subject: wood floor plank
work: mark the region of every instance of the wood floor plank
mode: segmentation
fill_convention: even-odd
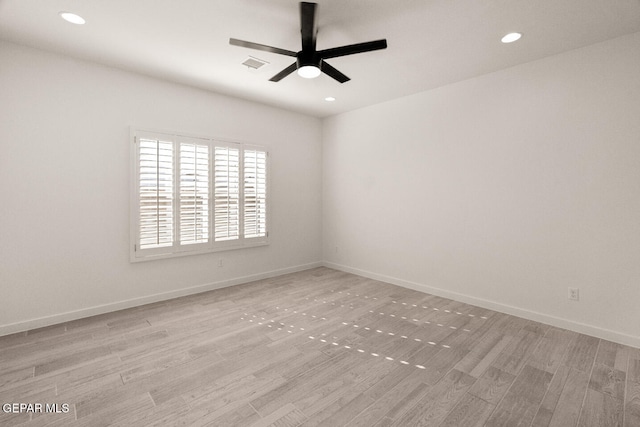
[[[393,420],[385,417],[375,424],[373,427],[388,427],[392,426],[393,422]]]
[[[319,398],[323,397],[325,393],[330,393],[338,387],[337,381],[341,381],[341,377],[350,370],[362,363],[347,352],[342,352],[316,368],[290,380],[278,387],[273,389],[251,401],[252,406],[261,414],[265,415],[271,413],[287,403],[293,402],[297,399],[309,399],[311,395]],[[295,405],[301,409],[300,405]]]
[[[471,375],[477,378],[483,374],[488,368],[496,359],[502,352],[513,338],[508,336],[501,336],[500,340],[495,344],[495,346],[480,359],[478,361],[473,368],[469,373]]]
[[[517,376],[515,376],[494,367],[489,367],[485,372],[473,385],[469,391],[469,394],[473,395],[495,406],[500,402]]]
[[[79,351],[85,351],[90,346],[94,344],[92,334],[83,332],[77,333],[75,331],[67,334],[58,334],[56,329],[56,334],[49,337],[40,333],[33,336],[33,342],[26,342],[20,345],[7,348],[0,348],[0,371],[8,371],[22,368],[35,366],[50,362],[53,359],[71,355]],[[27,335],[24,339],[30,339],[31,335]],[[4,365],[10,361],[10,366]]]
[[[20,382],[30,378],[34,377],[35,366],[33,367],[21,368],[11,371],[0,372],[0,388],[4,387],[8,387],[10,384]]]
[[[428,394],[432,392],[433,387],[426,384],[416,378],[414,385],[413,382],[408,382],[408,386],[404,391],[403,396],[404,396],[402,400],[397,400],[398,395],[390,396],[392,400],[385,399],[383,402],[387,410],[388,411],[382,413],[384,417],[396,420],[401,418],[418,404],[418,402],[425,398]],[[389,408],[389,403],[394,403],[394,405]]]
[[[621,371],[600,363],[597,363],[593,368],[589,385],[589,388],[608,395],[619,400],[623,400],[626,380],[626,375],[624,371]]]
[[[31,419],[31,420],[23,424],[19,424],[20,427],[66,427],[75,423],[75,415],[72,407],[69,412],[65,413],[56,412],[39,414],[34,414]],[[6,424],[9,426],[13,426],[15,424]],[[0,425],[5,425],[0,420]]]
[[[285,383],[284,379],[276,377],[272,378],[267,377],[261,378],[257,378],[252,376],[244,380],[238,381],[228,384],[224,387],[216,388],[205,394],[200,394],[195,396],[192,394],[182,396],[191,408],[206,408],[207,411],[224,411],[224,408],[239,402],[249,402],[256,396],[273,389]]]
[[[526,364],[503,399],[487,422],[487,426],[530,425],[533,421],[541,402],[549,387],[552,378],[552,374]]]
[[[73,321],[0,338],[0,402],[68,403],[72,409],[68,414],[0,414],[0,425],[50,426],[117,426],[230,425],[278,426],[321,425],[358,427],[385,426],[503,426],[522,425],[541,427],[613,425],[640,426],[640,351],[623,345],[339,271],[322,267]]]
[[[605,340],[601,340],[598,349],[595,361],[595,364],[602,364],[618,370],[626,372],[628,359],[630,354],[629,348],[620,344]]]
[[[582,334],[578,334],[578,335],[569,347],[564,359],[563,363],[572,368],[585,372],[590,372],[594,362],[600,340],[598,338],[592,337]]]
[[[276,411],[257,421],[250,425],[253,427],[295,427],[301,425],[306,420],[306,416],[292,404],[290,403],[280,408]]]
[[[316,416],[322,418],[321,413],[332,413],[337,410],[341,410],[341,405],[345,404],[363,393],[377,378],[376,372],[382,369],[388,369],[390,364],[386,363],[378,358],[375,359],[367,357],[367,360],[358,364],[358,366],[346,374],[339,375],[319,387],[316,388],[306,396],[294,398],[293,403],[309,417]],[[364,401],[373,401],[365,395],[359,400]],[[355,359],[359,356],[351,356]],[[335,405],[336,401],[340,404]]]
[[[559,400],[562,393],[571,369],[563,365],[560,365],[554,374],[550,385],[536,414],[531,426],[534,427],[548,427],[550,424]],[[581,403],[576,410],[579,415]],[[585,384],[585,392],[586,390],[586,382]]]
[[[169,336],[168,332],[165,330],[154,330],[150,331],[147,329],[141,334],[126,334],[112,344],[109,345],[109,348],[112,353],[125,353],[126,351],[130,351],[134,348],[139,347],[143,347],[148,348],[149,343],[157,340],[162,341],[166,340]]]
[[[372,398],[358,391],[352,393],[348,392],[320,411],[315,413],[305,422],[302,425],[306,427],[313,427],[320,426],[324,427],[343,426],[345,425],[364,410],[369,407],[375,402]]]
[[[425,426],[438,425],[443,422],[451,410],[455,407],[475,381],[475,379],[469,375],[453,369],[451,372],[434,386],[430,388],[426,394],[405,414],[394,422],[394,426]]]
[[[148,393],[139,393],[128,395],[112,394],[98,405],[93,404],[86,406],[82,403],[76,404],[76,421],[70,424],[72,426],[110,426],[117,423],[130,416],[131,413],[139,411],[147,411],[155,407],[154,403]]]
[[[332,358],[319,350],[313,350],[302,352],[297,350],[291,349],[291,357],[282,358],[276,363],[274,363],[263,369],[256,370],[256,376],[267,374],[271,371],[277,372],[285,378],[290,379],[294,378],[319,366],[328,362]]]
[[[416,371],[412,368],[403,366],[398,368],[401,372],[395,371],[382,381],[382,386],[377,384],[365,393],[375,401],[371,408],[362,412],[347,424],[350,427],[367,427],[376,424],[377,421],[384,418],[393,419],[400,417],[407,411],[428,391],[429,387],[424,383],[419,375],[414,375]]]
[[[0,389],[0,402],[5,403],[25,403],[46,402],[47,400],[56,396],[56,386],[55,382],[50,380],[46,381],[37,381],[40,379],[32,380],[31,378],[24,384],[18,382],[11,384],[11,388]]]
[[[625,401],[624,414],[624,427],[631,427],[640,426],[640,383],[632,382],[628,382]]]
[[[479,339],[477,339],[475,344],[470,351],[454,368],[478,378],[483,373],[508,344],[512,337],[508,337],[501,334],[491,333],[487,333]]]
[[[579,420],[578,427],[619,427],[623,426],[623,402],[608,395],[591,389],[587,389],[587,393]]]
[[[495,408],[495,405],[489,403],[482,399],[471,394],[467,393],[447,416],[438,427],[458,427],[462,426],[469,427],[482,427],[485,423]]]
[[[640,349],[630,349],[629,352],[630,355],[629,358],[627,376],[628,380],[636,383],[640,383]]]
[[[177,397],[162,404],[143,410],[133,411],[114,423],[114,426],[121,427],[137,426],[141,425],[146,426],[163,426],[170,425],[175,420],[179,419],[187,414],[191,410],[181,397]]]
[[[468,352],[453,348],[444,348],[439,350],[434,357],[430,358],[426,365],[420,365],[423,361],[414,356],[410,358],[410,362],[417,362],[416,365],[426,367],[425,371],[427,375],[425,382],[431,385],[437,384]]]
[[[406,378],[414,373],[414,369],[402,365],[394,367],[392,371],[391,371],[368,389],[364,393],[376,401],[395,388],[399,384],[405,380]]]
[[[164,374],[157,374],[148,381],[144,380],[142,386],[151,390],[150,392],[156,404],[169,400],[177,395],[181,395],[192,407],[199,398],[205,401],[209,399],[224,396],[229,387],[242,383],[245,379],[254,380],[256,384],[271,387],[276,387],[283,384],[286,380],[276,375],[268,375],[260,376],[254,375],[260,370],[272,363],[278,363],[279,358],[289,358],[291,353],[281,353],[277,355],[271,352],[263,352],[255,357],[251,356],[235,360],[224,361],[207,367],[206,358],[200,358],[188,365],[180,366],[181,374],[172,372],[173,378],[164,378]],[[251,386],[245,396],[254,395],[255,386]],[[134,382],[133,387],[141,387]]]
[[[517,375],[524,365],[541,339],[540,333],[530,331],[523,328],[518,332],[516,336],[503,351],[494,362],[493,365],[498,367],[502,370],[513,375]]]
[[[123,382],[126,383],[153,375],[172,368],[177,365],[184,364],[192,360],[192,359],[188,351],[179,352],[171,351],[165,352],[167,353],[159,354],[155,353],[146,358],[139,360],[128,369],[120,373]],[[222,360],[220,356],[215,356],[216,361]]]
[[[553,373],[557,370],[563,359],[567,351],[570,344],[575,338],[577,333],[557,328],[550,327],[532,354],[528,362],[531,366]]]
[[[588,378],[587,374],[580,371],[568,368],[568,373],[562,390],[558,397],[557,404],[553,407],[554,411],[549,423],[549,427],[554,427],[575,426],[578,421],[581,407],[587,388],[588,382]]]
[[[0,425],[5,426],[12,426],[23,425],[31,420],[31,414],[25,412],[19,413],[21,412],[11,413],[5,413],[3,410],[0,414]]]
[[[214,413],[198,419],[188,425],[196,427],[203,426],[235,426],[250,425],[260,419],[259,415],[256,412],[249,404],[244,404],[238,408],[218,416],[218,414]]]

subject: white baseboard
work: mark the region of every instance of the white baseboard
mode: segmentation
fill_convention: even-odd
[[[434,287],[360,269],[325,261],[322,265],[326,267],[354,274],[426,293],[461,302],[535,321],[557,327],[592,336],[625,345],[640,348],[640,337],[626,334],[550,315],[507,305],[485,299],[449,291]]]
[[[0,336],[7,335],[88,317],[152,303],[204,292],[273,277],[323,266],[323,262],[316,262],[246,276],[229,279],[157,294],[91,307],[63,313],[0,326]]]

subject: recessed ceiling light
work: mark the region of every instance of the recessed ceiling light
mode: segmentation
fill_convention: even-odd
[[[522,34],[520,33],[515,32],[513,33],[509,33],[502,37],[501,41],[504,43],[510,43],[514,42],[518,40],[522,37]]]
[[[59,12],[59,14],[62,18],[68,22],[79,25],[82,25],[86,23],[85,19],[78,15],[70,12],[66,12],[62,11],[64,12]]]
[[[331,96],[329,96],[325,98],[325,101],[330,102],[332,102],[336,100],[336,98]]]

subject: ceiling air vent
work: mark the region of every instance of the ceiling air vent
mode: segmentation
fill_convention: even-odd
[[[264,66],[269,64],[268,62],[254,57],[250,56],[241,64],[251,69],[257,70],[258,69]]]

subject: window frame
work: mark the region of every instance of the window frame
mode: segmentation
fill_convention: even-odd
[[[207,137],[180,132],[153,130],[131,127],[130,132],[131,162],[130,191],[130,262],[137,262],[241,249],[269,245],[270,241],[269,236],[271,215],[270,204],[271,175],[270,170],[270,155],[267,146],[219,138]],[[139,167],[140,151],[138,142],[142,138],[159,139],[173,143],[172,165],[173,193],[172,218],[173,224],[172,244],[165,247],[140,249],[140,182]],[[199,143],[208,145],[208,242],[180,244],[180,163],[181,143]],[[237,239],[215,242],[215,151],[216,147],[238,148],[239,152],[239,227]],[[256,150],[265,152],[266,188],[265,207],[266,213],[265,236],[245,238],[244,233],[245,186],[244,165],[245,150]]]

